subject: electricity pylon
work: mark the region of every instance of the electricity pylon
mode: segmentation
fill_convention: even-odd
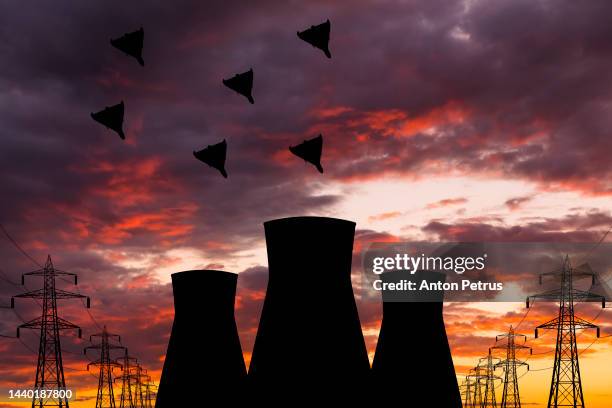
[[[25,282],[25,276],[43,276],[43,288],[16,295],[11,300],[11,308],[15,307],[15,298],[41,299],[42,303],[42,315],[17,327],[17,337],[20,337],[20,329],[38,329],[40,333],[39,347],[36,377],[34,390],[66,390],[66,384],[64,375],[59,331],[64,330],[77,330],[80,339],[81,331],[80,327],[58,316],[57,300],[76,298],[86,298],[88,309],[90,305],[90,299],[83,295],[66,291],[56,288],[56,278],[66,276],[74,278],[74,284],[77,285],[77,274],[62,271],[55,268],[49,255],[43,268],[32,272],[22,274],[22,286]],[[54,397],[52,392],[44,398],[35,396],[32,401],[32,407],[60,407],[65,408],[69,407],[68,397]]]
[[[465,379],[461,386],[461,392],[463,395],[463,408],[474,408],[474,394],[475,382],[471,375],[467,375]]]
[[[135,370],[138,363],[136,358],[129,356],[127,348],[126,347],[124,356],[117,359],[116,363],[122,365],[122,372],[121,376],[114,379],[115,381],[120,380],[122,384],[120,400],[119,401],[119,408],[137,408],[134,404],[134,388],[136,383]]]
[[[140,365],[136,365],[135,369],[134,378],[135,379],[134,386],[134,406],[137,408],[147,408],[146,387],[146,383],[151,381],[151,377],[147,374],[147,370],[142,368]]]
[[[483,361],[486,361],[485,370],[485,375],[480,379],[484,381],[485,385],[484,394],[481,407],[484,408],[497,408],[495,388],[495,380],[501,380],[501,378],[495,375],[494,371],[495,369],[495,365],[499,363],[499,359],[492,356],[491,350],[490,349],[487,358],[482,358],[478,366],[481,366]]]
[[[126,348],[120,345],[112,344],[112,340],[120,342],[120,336],[108,332],[104,325],[102,332],[90,336],[90,343],[94,337],[100,337],[100,342],[84,348],[85,355],[89,349],[100,350],[100,358],[92,362],[87,365],[87,371],[91,365],[99,367],[99,381],[95,408],[115,408],[115,403],[113,385],[112,371],[114,367],[121,368],[121,365],[111,359],[111,350],[122,349]]]
[[[521,404],[519,390],[517,372],[517,366],[526,366],[529,371],[529,365],[523,361],[516,359],[516,350],[523,350],[527,349],[531,351],[530,347],[524,345],[527,339],[525,335],[515,333],[514,329],[511,325],[508,333],[496,336],[496,344],[493,349],[506,349],[506,358],[495,365],[495,368],[503,368],[504,372],[503,388],[501,408],[520,408]],[[505,344],[498,344],[501,339],[505,339]]]
[[[472,379],[471,380],[473,388],[471,394],[471,405],[468,406],[471,408],[481,408],[483,401],[482,386],[481,388],[482,379],[486,377],[486,367],[480,366],[482,365],[478,365],[471,370],[470,371],[470,375],[467,377]]]
[[[557,331],[555,358],[547,408],[565,407],[584,408],[584,401],[579,364],[576,336],[576,329],[596,329],[598,338],[600,334],[599,326],[574,315],[574,301],[602,301],[602,307],[605,307],[605,298],[592,292],[579,290],[573,287],[573,279],[579,277],[591,277],[593,285],[595,281],[595,275],[586,263],[574,269],[570,263],[569,256],[566,256],[560,270],[540,275],[540,283],[542,283],[542,277],[547,275],[556,277],[560,279],[560,288],[532,296],[527,298],[527,308],[530,299],[559,300],[559,311],[557,317],[536,327],[534,337],[538,338],[538,329],[553,329]]]
[[[158,387],[151,381],[147,381],[145,384],[145,399],[146,403],[145,408],[154,408],[157,392],[156,392]]]

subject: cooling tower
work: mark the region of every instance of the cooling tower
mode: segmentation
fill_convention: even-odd
[[[287,407],[306,401],[348,401],[352,395],[359,394],[360,386],[368,377],[370,366],[351,284],[351,265],[355,223],[338,219],[315,217],[295,217],[264,222],[269,270],[268,286],[252,356],[249,373],[253,394],[267,402],[276,399],[280,394],[291,395],[295,400],[284,400]]]
[[[439,408],[460,408],[462,404],[456,376],[443,320],[443,291],[429,291],[424,293],[403,291],[384,291],[383,296],[383,318],[372,368],[372,372],[378,393],[376,402],[389,406],[405,404],[407,396],[419,397],[422,401],[427,401],[427,406]],[[417,288],[423,279],[429,282],[445,281],[445,275],[437,272],[419,271],[413,275],[405,271],[395,271],[381,274],[383,282],[398,282],[405,279],[416,282]]]
[[[181,406],[235,406],[243,394],[246,377],[246,370],[234,316],[234,306],[237,278],[237,274],[211,270],[195,270],[172,274],[172,281],[174,299],[175,315],[158,391],[156,408],[175,408]]]

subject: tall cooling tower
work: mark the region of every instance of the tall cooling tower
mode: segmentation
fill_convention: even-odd
[[[175,315],[157,396],[156,408],[173,408],[185,406],[232,406],[238,403],[244,391],[246,376],[246,370],[234,316],[234,306],[237,278],[237,274],[212,270],[195,270],[172,274],[172,280],[174,299]]]
[[[269,268],[269,281],[249,370],[249,377],[253,393],[260,399],[269,401],[280,399],[280,395],[290,395],[290,399],[284,399],[284,405],[291,406],[306,401],[347,401],[361,392],[359,387],[367,379],[370,368],[351,283],[351,265],[355,223],[338,219],[315,217],[295,217],[264,222]]]
[[[383,296],[383,318],[372,368],[374,380],[379,391],[376,402],[381,403],[385,406],[404,405],[408,396],[417,396],[427,402],[426,406],[441,408],[460,408],[462,404],[456,376],[443,320],[443,291],[430,291],[423,293],[403,291],[384,291]],[[417,282],[417,288],[423,279],[429,282],[445,281],[445,275],[437,272],[419,271],[413,275],[405,271],[395,271],[381,274],[383,282],[398,282],[405,280]]]

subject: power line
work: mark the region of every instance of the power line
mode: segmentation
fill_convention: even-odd
[[[21,254],[32,262],[37,266],[42,268],[42,265],[38,262],[26,252],[8,232],[2,224],[0,224],[0,228],[5,236],[18,250]]]

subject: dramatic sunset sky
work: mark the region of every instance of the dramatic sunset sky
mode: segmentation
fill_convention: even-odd
[[[80,274],[79,290],[92,298],[91,316],[117,334],[158,382],[173,316],[170,273],[208,267],[240,273],[236,314],[245,356],[249,360],[267,279],[263,221],[290,215],[324,215],[356,221],[356,252],[369,242],[409,240],[597,241],[611,224],[612,170],[612,2],[604,0],[375,1],[273,1],[241,2],[227,0],[217,3],[207,1],[1,2],[0,16],[0,223],[25,250],[42,263],[50,253],[57,267]],[[460,304],[445,306],[447,330],[459,379],[484,356],[496,336],[520,321],[525,304]],[[554,305],[536,304],[520,327],[536,353],[528,360],[533,371],[521,378],[523,403],[545,407],[550,379],[552,332],[534,341],[532,328],[555,315]],[[605,408],[612,406],[612,338],[601,339],[580,356],[584,390],[588,407]],[[37,333],[24,331],[22,341],[0,337],[0,388],[32,387],[35,373]],[[82,349],[88,343],[67,332],[63,340],[66,380],[82,400],[74,407],[92,407],[98,379],[86,372]],[[20,274],[37,268],[0,235],[0,306],[8,306],[11,296],[27,290],[19,284]],[[144,26],[144,68],[109,45],[109,39]],[[323,175],[287,151],[288,146],[323,133]],[[227,179],[192,157],[192,151],[226,139],[228,144]],[[331,19],[331,59],[297,38],[295,31]],[[124,100],[126,141],[92,120],[88,114]],[[0,334],[13,337],[20,320],[33,318],[40,311],[34,302],[19,298],[15,312],[0,307]],[[254,68],[254,105],[221,85],[221,79]],[[378,304],[359,302],[360,317],[370,352],[375,347],[381,313]],[[75,301],[60,302],[60,314],[83,327],[85,339],[99,330],[80,303]],[[612,334],[612,313],[580,304],[577,312],[601,325],[603,335]],[[595,339],[591,332],[579,336],[579,348],[583,349]],[[41,282],[28,277],[27,288],[36,288]]]

